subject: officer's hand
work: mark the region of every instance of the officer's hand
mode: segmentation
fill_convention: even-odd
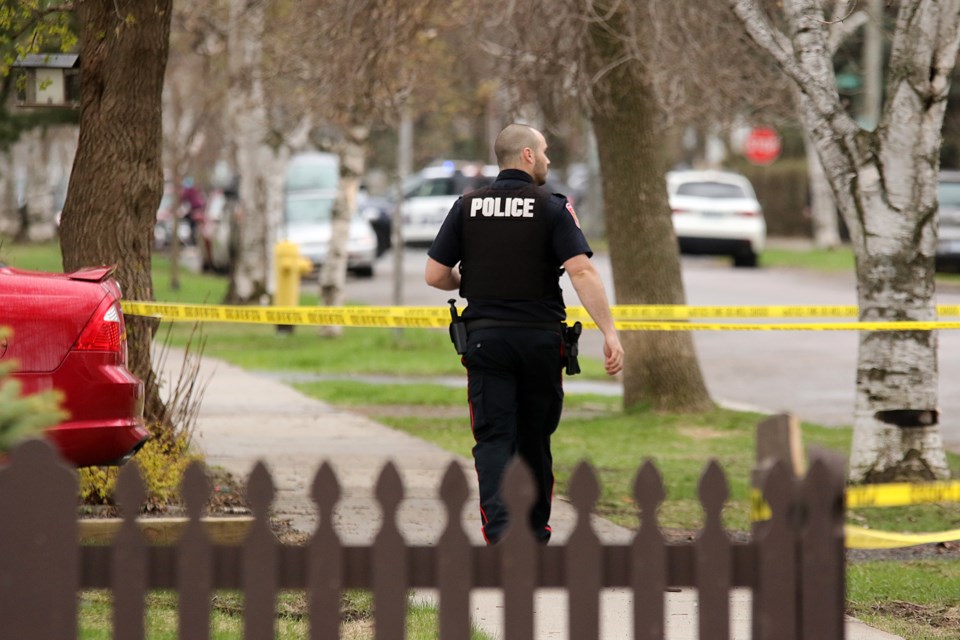
[[[623,369],[623,361],[624,351],[617,335],[613,334],[605,337],[604,345],[603,349],[605,358],[605,365],[606,373],[611,376],[618,374]]]

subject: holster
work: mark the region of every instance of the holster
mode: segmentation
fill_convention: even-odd
[[[466,353],[467,347],[467,329],[466,322],[460,317],[456,308],[456,299],[450,299],[448,302],[450,306],[451,320],[449,327],[449,332],[451,340],[458,355],[462,355]]]
[[[562,335],[564,346],[564,358],[563,362],[565,369],[566,375],[575,375],[581,372],[578,361],[578,343],[582,330],[582,324],[578,321],[572,326],[563,326]]]

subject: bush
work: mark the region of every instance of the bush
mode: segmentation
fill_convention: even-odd
[[[144,511],[160,511],[172,504],[179,504],[179,485],[186,467],[195,460],[202,460],[202,456],[189,451],[189,439],[187,434],[153,428],[154,437],[136,454],[133,463],[137,464],[146,489],[147,494]],[[80,501],[88,505],[113,505],[116,481],[120,471],[120,467],[87,467],[79,470],[80,480]]]

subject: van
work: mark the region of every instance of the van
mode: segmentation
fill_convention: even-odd
[[[283,221],[280,237],[296,244],[301,255],[310,260],[316,273],[326,259],[332,229],[332,213],[339,185],[339,164],[336,154],[317,152],[307,152],[293,156],[289,162],[285,178]],[[347,252],[348,270],[358,276],[371,277],[374,272],[374,262],[377,256],[377,238],[372,226],[355,211],[351,213]]]

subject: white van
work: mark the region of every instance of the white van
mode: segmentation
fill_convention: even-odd
[[[288,165],[285,179],[283,223],[279,237],[297,244],[301,255],[312,261],[316,272],[325,260],[331,236],[332,209],[337,195],[339,179],[338,157],[334,154],[317,152],[307,152],[293,156]],[[352,212],[347,250],[348,254],[348,270],[358,276],[369,277],[373,275],[377,248],[377,239],[371,224],[360,216],[358,212]]]

